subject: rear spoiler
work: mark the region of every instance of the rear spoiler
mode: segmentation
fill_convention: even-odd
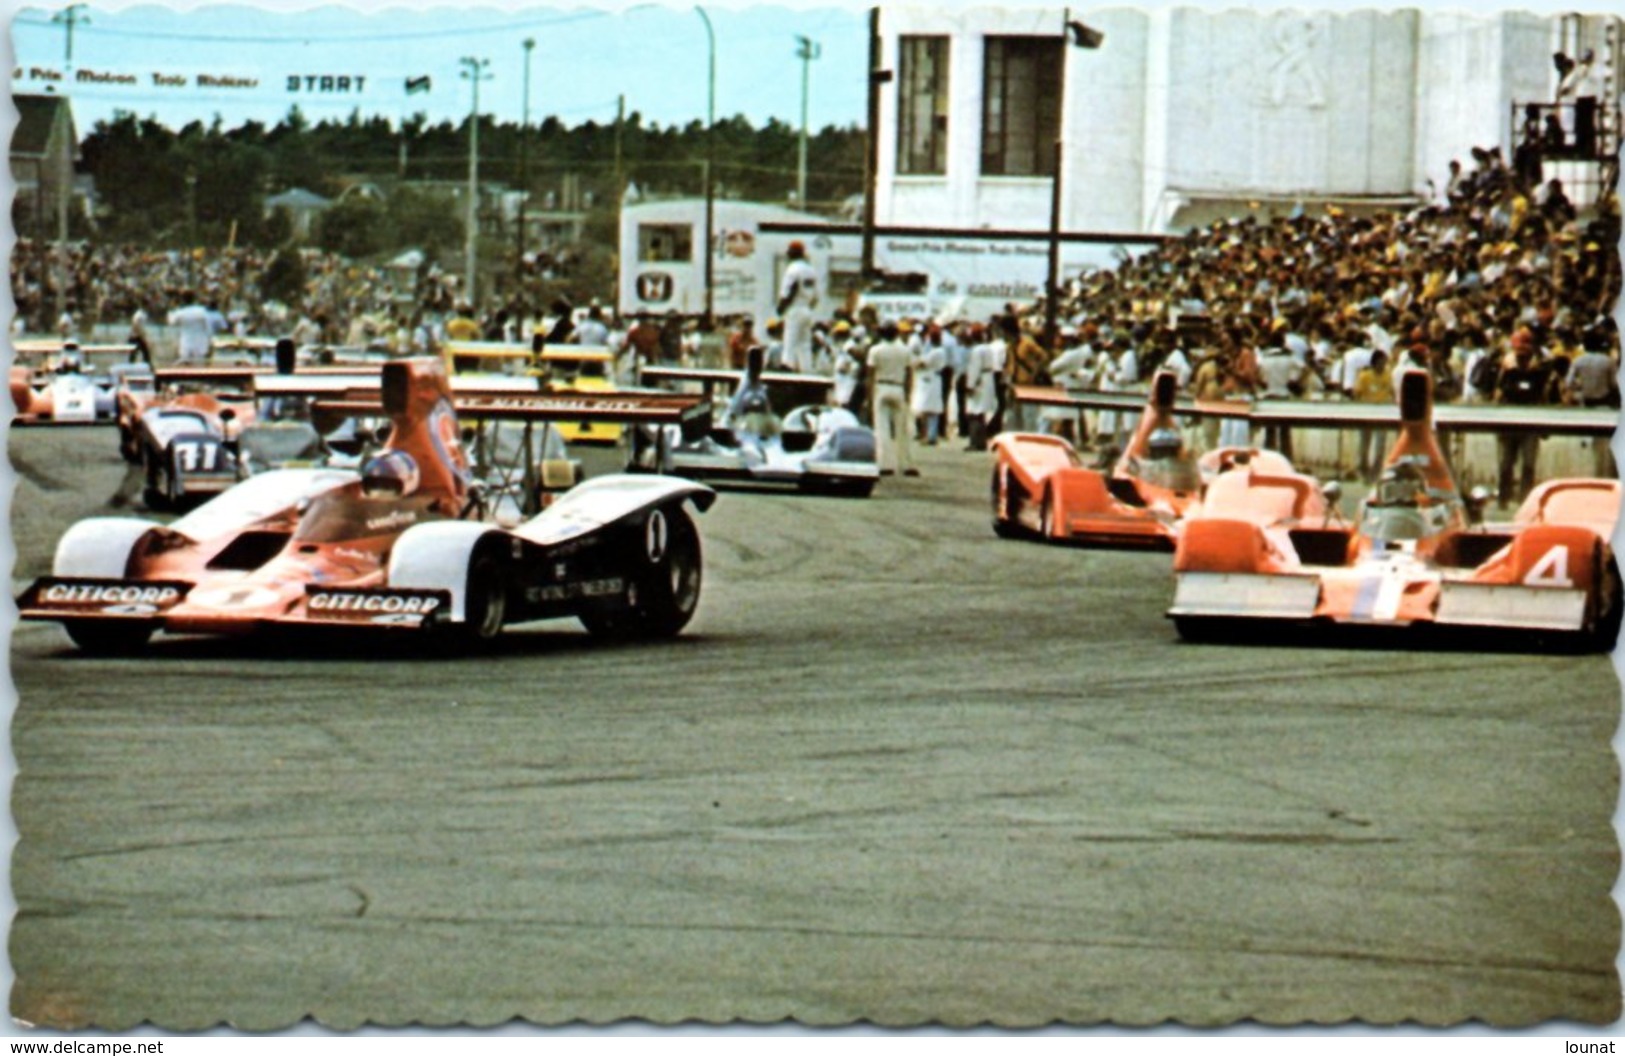
[[[1198,418],[1211,417],[1243,419],[1260,426],[1270,425],[1333,428],[1397,428],[1403,420],[1399,404],[1267,399],[1256,401],[1200,401],[1182,398],[1175,400],[1170,411],[1178,416]],[[1438,431],[1529,433],[1600,437],[1612,436],[1620,422],[1618,410],[1564,406],[1519,406],[1464,404],[1442,404],[1432,408],[1433,425]],[[1014,391],[1016,402],[1034,405],[1137,413],[1147,405],[1145,393],[1087,393],[1074,396],[1058,388],[1016,385]]]
[[[488,421],[545,422],[605,422],[658,426],[678,426],[685,438],[692,439],[707,435],[711,427],[711,406],[694,395],[597,392],[542,393],[474,392],[459,390],[453,392],[452,407],[459,418]],[[312,410],[347,416],[375,416],[385,413],[381,392],[366,397],[357,392],[345,392],[340,398],[318,399]]]

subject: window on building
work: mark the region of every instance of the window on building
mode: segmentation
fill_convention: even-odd
[[[1059,129],[1061,63],[1063,59],[1061,37],[989,37],[985,41],[983,104],[982,174],[997,176],[1045,176],[1054,174],[1054,145]]]
[[[693,227],[688,224],[640,224],[638,230],[638,259],[643,262],[689,262],[693,260]]]
[[[898,174],[945,175],[948,113],[948,69],[949,39],[943,36],[902,36],[900,40],[900,73],[897,169]]]

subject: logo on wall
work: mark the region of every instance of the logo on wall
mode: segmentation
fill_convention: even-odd
[[[724,250],[727,255],[738,258],[750,257],[755,251],[755,234],[748,230],[736,230],[723,233],[723,240]]]
[[[671,300],[674,290],[674,284],[671,275],[658,272],[651,272],[638,275],[636,288],[639,300],[654,303],[663,303]]]

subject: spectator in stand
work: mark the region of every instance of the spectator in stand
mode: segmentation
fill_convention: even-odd
[[[1621,408],[1621,396],[1617,375],[1619,364],[1612,353],[1608,333],[1599,325],[1586,330],[1583,342],[1583,351],[1569,367],[1564,384],[1564,393],[1568,402],[1584,407],[1598,407]],[[1597,437],[1590,440],[1593,456],[1593,476],[1615,477],[1616,469],[1610,450],[1611,437]]]
[[[1356,402],[1392,405],[1395,401],[1395,379],[1389,368],[1387,353],[1377,350],[1372,353],[1368,365],[1359,372],[1353,391]],[[1378,462],[1386,448],[1387,438],[1386,430],[1379,427],[1367,427],[1360,430],[1358,462],[1362,478],[1373,483],[1380,468]]]
[[[1497,392],[1497,403],[1514,406],[1532,406],[1554,402],[1558,393],[1555,378],[1541,356],[1537,339],[1533,331],[1525,326],[1514,333],[1511,342],[1511,361],[1502,365]],[[1515,506],[1532,490],[1535,482],[1540,443],[1539,434],[1529,430],[1509,430],[1498,435],[1499,477],[1498,501],[1504,506]],[[1514,470],[1518,470],[1518,490],[1513,492]]]

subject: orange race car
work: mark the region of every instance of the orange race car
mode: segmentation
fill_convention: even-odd
[[[509,526],[480,519],[486,507],[463,448],[458,404],[439,361],[423,359],[388,363],[371,398],[335,401],[341,413],[386,412],[391,424],[389,442],[357,472],[330,468],[282,469],[255,475],[168,525],[132,518],[95,518],[74,524],[58,544],[52,574],[36,582],[17,600],[22,619],[58,621],[86,652],[127,652],[140,648],[154,632],[229,634],[268,628],[368,628],[399,633],[437,631],[474,642],[495,637],[507,623],[574,615],[594,633],[622,637],[674,635],[690,620],[698,600],[701,578],[700,538],[687,507],[707,508],[715,496],[703,485],[654,475],[603,476],[575,487],[537,516]],[[464,401],[481,417],[534,421],[614,417],[634,421],[687,423],[697,400],[622,396],[614,406],[577,397],[484,396]]]
[[[991,443],[995,459],[991,489],[993,528],[998,536],[1095,546],[1123,546],[1173,550],[1185,519],[1200,501],[1208,480],[1236,463],[1250,464],[1253,472],[1295,477],[1293,467],[1283,456],[1268,450],[1233,447],[1217,449],[1197,458],[1185,445],[1173,412],[1177,383],[1173,373],[1159,372],[1152,381],[1150,398],[1128,444],[1111,469],[1087,467],[1079,453],[1062,437],[1033,433],[1002,433]]]
[[[1381,478],[1363,504],[1357,524],[1344,521],[1333,509],[1315,515],[1300,483],[1236,472],[1221,475],[1209,488],[1201,510],[1186,523],[1175,556],[1176,588],[1170,615],[1184,638],[1228,636],[1268,623],[1327,629],[1337,626],[1469,631],[1475,645],[1496,628],[1518,632],[1557,632],[1581,644],[1609,650],[1617,636],[1622,608],[1619,572],[1609,543],[1619,514],[1620,482],[1604,479],[1556,480],[1535,488],[1508,525],[1478,524],[1487,493],[1476,492],[1463,500],[1434,436],[1430,378],[1420,372],[1401,378],[1398,436],[1387,456]],[[1336,410],[1324,412],[1335,425]]]

